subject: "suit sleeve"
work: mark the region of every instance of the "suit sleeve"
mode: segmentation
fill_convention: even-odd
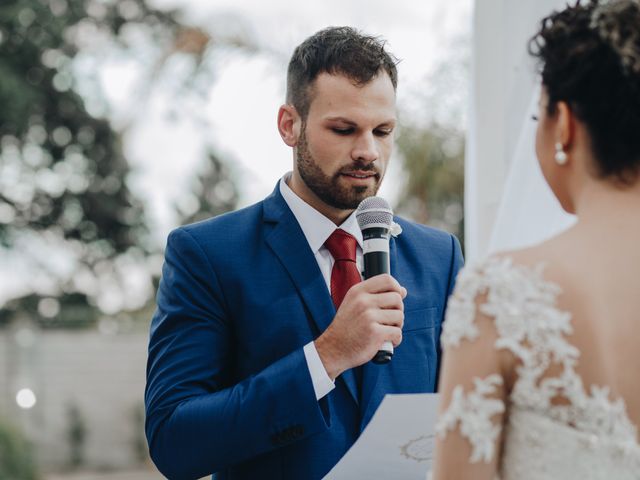
[[[317,402],[302,346],[261,371],[234,384],[234,330],[217,273],[198,244],[189,232],[179,228],[169,236],[157,299],[158,307],[151,324],[145,400],[146,412],[146,431],[151,457],[160,471],[170,479],[196,479],[327,429],[327,420]]]
[[[453,294],[456,280],[459,271],[462,267],[464,262],[460,244],[457,238],[453,235],[451,235],[451,239],[452,257],[449,272],[449,281],[447,295],[447,299]]]

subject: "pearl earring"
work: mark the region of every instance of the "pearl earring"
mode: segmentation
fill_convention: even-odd
[[[555,160],[558,165],[565,165],[567,162],[567,155],[565,151],[564,150],[562,143],[558,142],[555,145],[556,152],[555,155]]]

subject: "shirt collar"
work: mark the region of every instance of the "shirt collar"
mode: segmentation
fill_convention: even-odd
[[[328,238],[336,228],[340,228],[355,237],[361,250],[363,245],[363,237],[355,216],[355,211],[338,227],[329,219],[299,197],[287,184],[287,181],[290,177],[291,171],[282,177],[279,183],[280,192],[299,224],[314,254],[318,252]]]

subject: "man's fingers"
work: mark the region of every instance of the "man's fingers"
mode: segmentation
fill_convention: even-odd
[[[391,326],[399,328],[402,328],[404,323],[404,314],[401,310],[393,309],[387,310],[380,310],[379,314],[377,317],[377,323],[384,326]]]
[[[390,274],[380,274],[382,275],[377,275],[364,281],[360,285],[367,293],[381,293],[394,291],[400,294],[402,297],[406,296],[406,291]]]
[[[381,333],[383,337],[383,341],[389,341],[393,344],[394,348],[399,346],[402,341],[402,328],[385,325],[380,325]]]
[[[377,306],[382,309],[394,309],[403,311],[404,309],[403,298],[400,293],[393,291],[395,292],[388,292],[371,295],[372,301],[374,301]]]

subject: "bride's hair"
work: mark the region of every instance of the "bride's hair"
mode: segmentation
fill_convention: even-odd
[[[579,2],[559,12],[554,12],[541,21],[540,30],[530,39],[529,52],[540,61],[542,82],[549,96],[548,113],[554,114],[558,100],[567,102],[576,116],[585,124],[590,135],[593,152],[597,162],[597,174],[604,178],[614,177],[626,183],[634,183],[640,171],[640,0],[625,0],[597,1]]]

